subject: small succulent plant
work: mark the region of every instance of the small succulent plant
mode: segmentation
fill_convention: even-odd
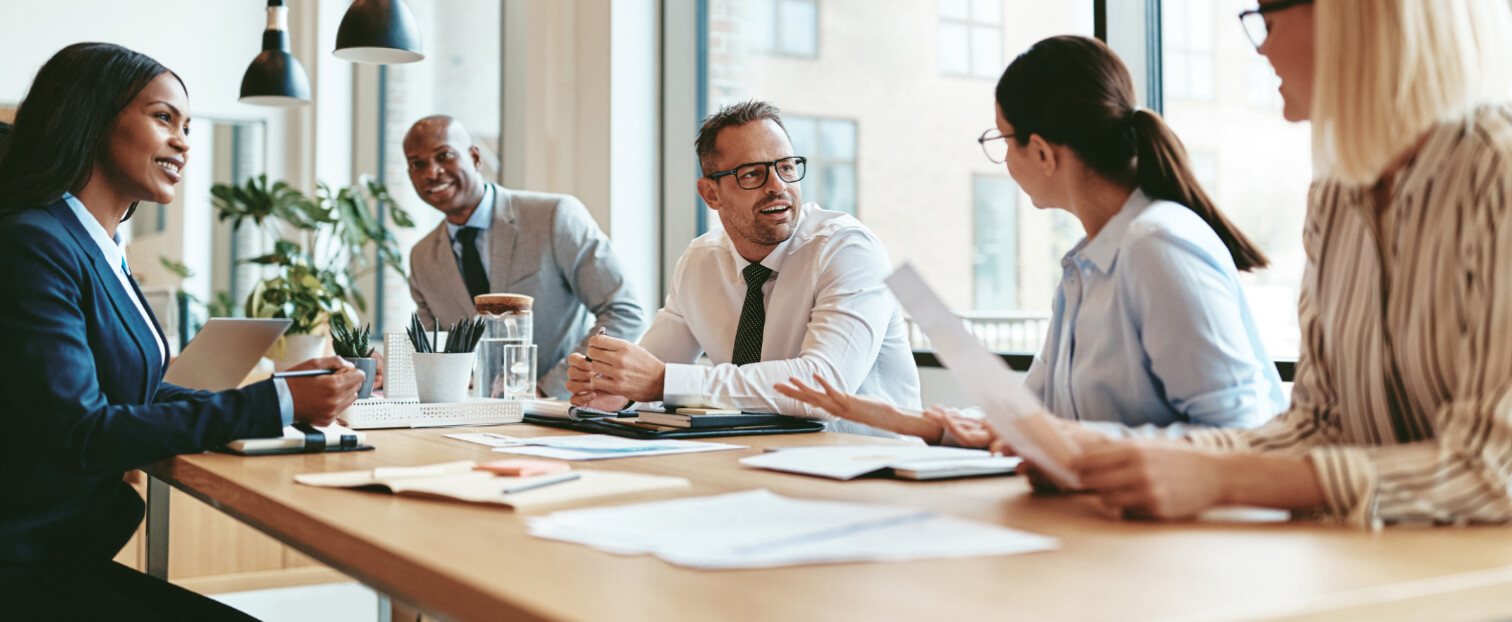
[[[337,355],[346,358],[372,358],[373,350],[369,344],[371,324],[364,326],[361,330],[351,327],[342,315],[333,315],[330,324],[334,349]]]

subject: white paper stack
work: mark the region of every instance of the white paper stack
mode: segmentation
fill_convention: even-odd
[[[530,533],[539,537],[583,544],[615,554],[651,554],[676,565],[706,569],[759,568],[806,564],[1004,555],[1058,549],[1057,539],[1000,527],[941,516],[928,511],[879,505],[786,498],[762,489],[715,496],[560,512],[529,520]]]
[[[523,438],[515,439],[501,435],[488,445],[507,439],[517,441],[514,445],[496,445],[494,451],[566,460],[595,460],[741,449],[745,446],[720,443],[679,440],[638,440],[597,434],[593,435],[567,435]],[[458,438],[472,442],[483,442],[475,438]]]

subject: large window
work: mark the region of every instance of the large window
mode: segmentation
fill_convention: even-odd
[[[828,119],[791,115],[783,119],[795,152],[808,158],[804,184],[805,200],[817,202],[828,209],[845,212],[853,215],[857,214],[856,200],[857,178],[857,129],[855,121],[840,119]]]
[[[1296,308],[1298,289],[1305,260],[1301,244],[1307,190],[1311,178],[1310,141],[1308,125],[1288,123],[1282,118],[1277,79],[1267,63],[1249,43],[1234,15],[1254,5],[1253,0],[1164,0],[1163,7],[1165,118],[1187,146],[1196,175],[1226,214],[1271,257],[1271,267],[1241,276],[1248,303],[1253,311],[1269,354],[1283,359],[1296,356],[1299,340]],[[1207,97],[1195,96],[1204,82],[1208,85]]]
[[[400,245],[408,271],[410,248],[441,223],[442,214],[419,199],[410,182],[401,142],[413,122],[430,115],[445,114],[461,120],[482,152],[484,178],[494,183],[500,180],[499,144],[501,123],[501,4],[495,0],[406,0],[423,32],[427,56],[424,62],[382,68],[381,93],[382,176],[395,200],[416,220],[414,229],[391,228]],[[382,276],[381,291],[381,330],[402,331],[415,308],[406,278],[390,269]]]
[[[816,44],[823,52],[817,59],[798,59],[761,52],[742,42],[765,37],[763,26],[730,19],[744,9],[747,0],[707,0],[703,115],[728,104],[753,98],[770,101],[782,109],[796,152],[811,159],[807,177],[799,186],[804,200],[855,214],[884,242],[894,263],[913,262],[954,309],[981,318],[1048,316],[1053,290],[1061,275],[1060,257],[1081,235],[1081,227],[1065,212],[1035,209],[1007,175],[1006,169],[986,159],[974,139],[994,124],[993,85],[1012,53],[1050,35],[1092,33],[1092,0],[1045,2],[1041,0],[948,0],[886,3],[885,10],[870,1],[832,0],[821,1]],[[718,215],[705,212],[707,226],[718,227]]]
[[[1018,189],[1012,178],[1004,175],[974,175],[973,180],[973,239],[974,303],[976,308],[999,309],[1018,309],[1018,242]]]
[[[1164,93],[1167,100],[1179,99],[1210,100],[1214,98],[1216,74],[1214,52],[1215,45],[1214,0],[1164,0],[1161,13],[1162,18]]]
[[[808,58],[815,58],[818,54],[818,0],[746,0],[744,33],[750,50],[758,53]]]
[[[996,79],[1003,70],[1004,29],[1003,24],[1003,0],[939,0],[938,56],[940,71],[946,75]]]

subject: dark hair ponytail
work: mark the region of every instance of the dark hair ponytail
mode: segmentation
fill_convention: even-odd
[[[1136,108],[1132,78],[1124,64],[1111,49],[1097,39],[1067,35],[1040,40],[1012,62],[999,80],[995,98],[1004,118],[1014,129],[1014,140],[1025,145],[1032,134],[1038,134],[1049,143],[1068,146],[1090,170],[1116,182],[1136,185],[1150,198],[1181,203],[1201,217],[1226,245],[1238,270],[1246,271],[1267,266],[1268,259],[1219,209],[1202,189],[1190,169],[1182,143],[1155,112]]]
[[[97,156],[105,147],[118,116],[148,83],[164,72],[178,76],[150,57],[117,45],[104,43],[78,43],[63,48],[41,67],[19,108],[8,139],[0,142],[0,209],[40,207],[57,201],[66,192],[78,192],[89,182]]]
[[[1143,108],[1134,110],[1131,121],[1136,143],[1136,184],[1151,198],[1175,202],[1187,206],[1209,225],[1228,249],[1238,270],[1245,271],[1265,267],[1270,262],[1265,254],[1226,217],[1199,184],[1190,167],[1185,149],[1180,140],[1155,112]]]

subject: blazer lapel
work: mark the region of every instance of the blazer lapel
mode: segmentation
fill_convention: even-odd
[[[114,267],[107,265],[96,243],[65,201],[60,200],[48,208],[54,217],[59,220],[70,233],[84,255],[90,258],[89,264],[97,280],[102,284],[122,326],[136,344],[147,373],[143,374],[142,393],[143,403],[150,402],[160,378],[162,364],[155,337],[150,333],[152,329],[144,321],[114,272]]]
[[[446,293],[445,306],[435,305],[431,310],[437,322],[444,325],[462,317],[471,316],[475,307],[458,264],[457,258],[453,250],[450,237],[444,220],[438,227],[432,262],[439,270],[439,282]],[[460,317],[457,310],[464,310]]]
[[[510,267],[518,229],[515,224],[516,220],[509,191],[502,187],[495,185],[495,202],[493,220],[490,230],[490,289],[494,292],[504,292],[511,282]]]
[[[168,340],[168,336],[163,331],[150,306],[146,304],[144,295],[134,278],[127,278],[138,300],[143,301],[142,307],[151,323],[151,328],[155,334],[152,341],[156,342],[157,336],[161,336],[165,348]],[[162,376],[166,366],[168,353],[164,349],[157,360],[158,365],[150,366],[155,385],[161,382]],[[154,359],[150,355],[148,359],[150,364]],[[157,343],[150,343],[152,347],[157,348]]]

